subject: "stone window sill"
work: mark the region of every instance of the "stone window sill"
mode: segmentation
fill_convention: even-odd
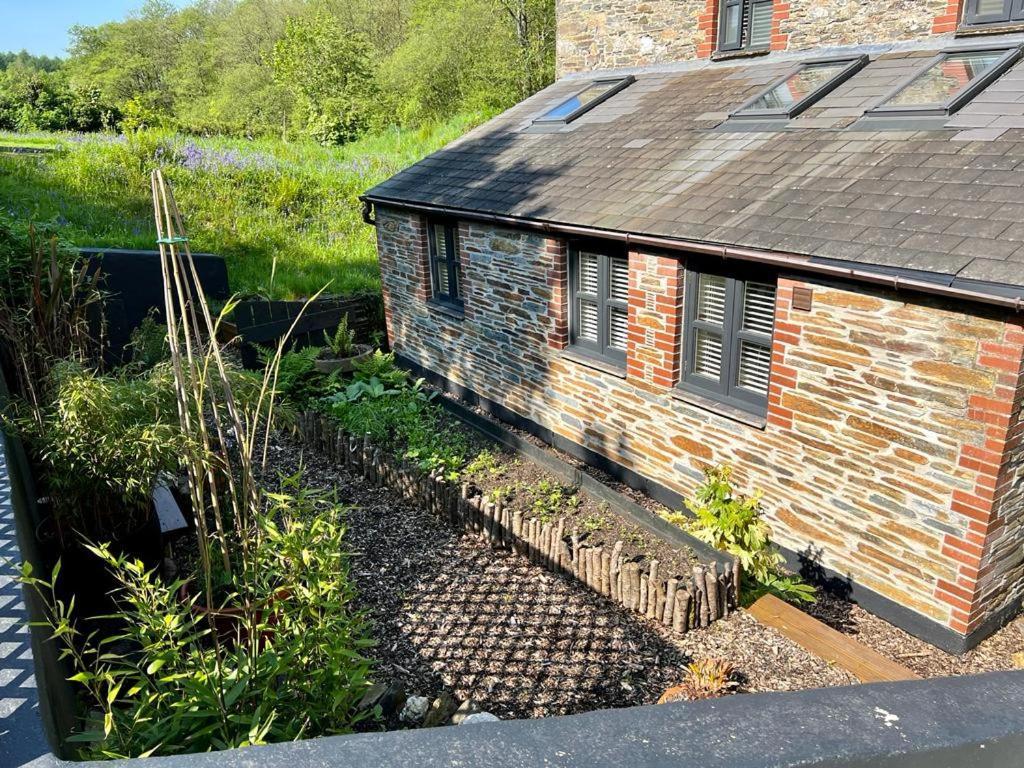
[[[984,26],[984,25],[975,26],[963,25],[956,30],[955,35],[956,39],[983,36],[990,36],[1004,34],[1011,34],[1024,32],[1024,24],[1015,22],[1009,24]]]
[[[762,56],[769,54],[771,51],[769,47],[764,48],[750,49],[743,49],[734,51],[716,52],[711,55],[711,61],[722,61]]]
[[[603,360],[571,348],[569,348],[559,351],[562,357],[582,366],[596,370],[621,379],[626,379],[626,371],[624,367],[620,367],[611,362]]]
[[[427,304],[428,308],[434,312],[456,320],[464,320],[465,316],[464,309],[456,307],[452,305],[438,301],[434,299],[428,299]]]
[[[717,401],[713,399],[674,387],[669,391],[672,398],[714,413],[753,428],[762,430],[766,428],[767,422],[766,418]]]

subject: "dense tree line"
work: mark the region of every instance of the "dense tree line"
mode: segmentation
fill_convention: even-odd
[[[554,0],[201,0],[181,9],[161,0],[150,0],[123,21],[73,29],[68,59],[62,61],[19,54],[0,55],[0,128],[11,130],[91,130],[161,125],[193,133],[209,134],[309,136],[323,143],[342,143],[370,129],[396,123],[417,123],[465,111],[495,111],[515,103],[552,80],[554,67]]]

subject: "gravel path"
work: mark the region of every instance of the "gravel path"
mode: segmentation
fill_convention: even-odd
[[[446,690],[462,700],[468,698],[503,718],[539,717],[654,703],[665,689],[680,682],[686,664],[694,658],[723,657],[735,664],[743,691],[788,690],[856,682],[848,674],[823,662],[741,612],[711,627],[677,639],[658,625],[640,619],[576,584],[531,565],[526,559],[493,551],[476,539],[458,534],[388,490],[372,488],[284,438],[270,450],[275,469],[289,473],[303,463],[306,484],[336,489],[341,502],[349,506],[347,539],[353,551],[352,572],[361,603],[375,622],[379,681],[401,681],[410,693],[435,696]]]

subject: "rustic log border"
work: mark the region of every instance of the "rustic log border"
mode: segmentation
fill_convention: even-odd
[[[441,473],[428,473],[409,463],[398,460],[371,442],[369,435],[358,436],[345,433],[325,415],[307,411],[297,418],[296,433],[301,441],[371,485],[390,488],[458,530],[489,543],[492,548],[512,552],[551,572],[572,578],[594,592],[678,634],[708,626],[713,622],[726,617],[740,605],[741,575],[739,561],[713,550],[715,557],[694,566],[691,574],[662,574],[659,561],[624,557],[620,540],[608,552],[603,545],[592,546],[583,540],[576,529],[566,531],[565,518],[547,523],[504,508],[499,499],[494,501],[481,494],[471,495],[469,484],[449,482]],[[670,543],[697,549],[685,541]],[[615,493],[603,486],[606,493]]]

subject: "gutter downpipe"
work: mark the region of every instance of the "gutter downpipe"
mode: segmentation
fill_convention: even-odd
[[[1000,307],[1019,312],[1024,311],[1021,297],[1007,297],[862,269],[849,268],[813,263],[808,256],[736,246],[729,246],[701,241],[632,234],[576,225],[569,225],[466,210],[436,205],[398,201],[367,195],[359,197],[364,205],[364,220],[376,226],[376,219],[369,216],[370,206],[379,205],[519,228],[524,228],[553,234],[618,241],[627,245],[640,245],[668,251],[680,251],[716,257],[725,260],[731,259],[790,268],[801,271],[887,287],[896,290],[910,290],[950,298],[957,298]]]

